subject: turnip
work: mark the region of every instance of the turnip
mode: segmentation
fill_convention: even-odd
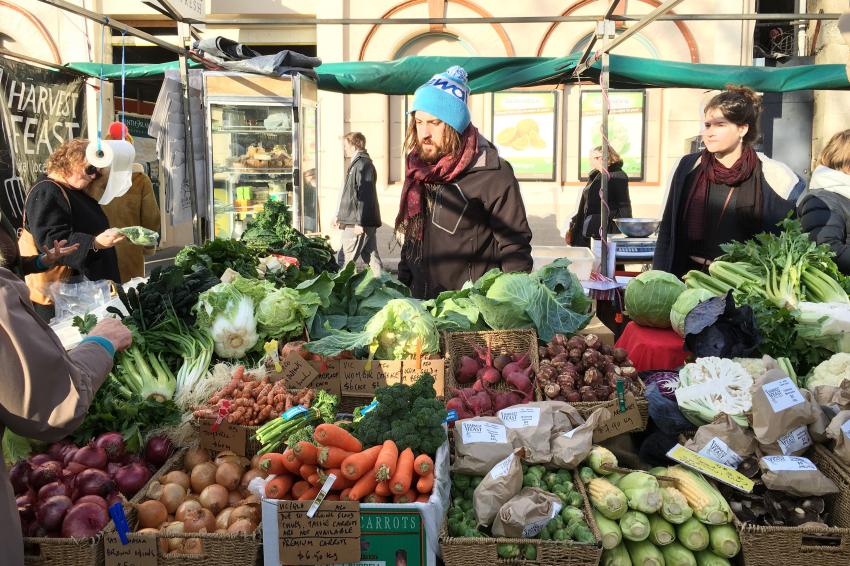
[[[480,362],[469,356],[465,355],[460,358],[460,365],[456,374],[456,381],[461,384],[467,384],[472,382],[481,368]]]

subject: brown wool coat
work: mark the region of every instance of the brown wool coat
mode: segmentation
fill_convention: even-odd
[[[112,358],[102,346],[93,342],[87,342],[67,353],[57,336],[33,310],[27,286],[11,271],[0,267],[0,373],[0,438],[7,427],[22,436],[48,442],[56,441],[68,435],[80,425],[96,392],[112,369]],[[0,530],[3,540],[0,546],[0,566],[18,566],[24,564],[22,535],[13,491],[5,465],[0,467]]]

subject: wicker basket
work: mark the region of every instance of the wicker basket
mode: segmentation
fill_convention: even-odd
[[[594,545],[572,541],[554,541],[535,539],[451,537],[448,535],[444,524],[440,538],[440,546],[445,566],[492,566],[496,564],[550,565],[583,566],[596,566],[600,561],[602,550],[600,542]],[[517,559],[511,560],[499,558],[496,547],[500,544],[531,544],[537,547],[537,558],[533,561]],[[582,495],[584,502],[584,513],[588,524],[597,540],[601,541],[601,536],[594,518],[586,491],[578,474],[574,471],[574,484]]]
[[[834,527],[816,528],[759,526],[735,520],[741,539],[744,562],[747,566],[761,566],[767,564],[779,563],[783,566],[832,566],[850,564],[850,476],[844,468],[840,467],[826,448],[816,445],[814,450],[810,455],[812,460],[824,474],[836,483],[839,489],[838,494],[826,498],[828,510]]]
[[[184,566],[188,564],[202,564],[206,566],[255,566],[262,542],[259,526],[253,534],[246,534],[197,533],[165,536],[156,535],[158,546],[160,538],[197,538],[201,540],[203,550],[201,554],[193,555],[180,555],[158,556],[157,564],[161,566]],[[153,479],[157,480],[163,475],[171,471],[183,468],[183,461],[187,450],[182,450],[174,456],[155,474]],[[127,521],[131,531],[128,535],[129,538],[141,538],[145,535],[132,534],[136,526],[136,511],[125,507]],[[114,531],[114,525],[110,524],[109,529]],[[101,556],[103,551],[103,545],[101,545]]]
[[[537,333],[534,329],[516,329],[508,330],[446,333],[444,336],[446,364],[446,372],[445,383],[446,389],[460,387],[455,377],[455,366],[463,355],[475,356],[475,347],[486,348],[489,344],[494,356],[503,353],[519,354],[524,353],[528,354],[535,376],[539,368],[539,358]],[[507,387],[501,382],[494,388],[498,389]]]
[[[256,455],[262,447],[262,445],[254,436],[259,426],[235,425],[231,425],[245,434],[245,452],[244,456],[250,459]],[[192,421],[192,425],[197,437],[199,437],[201,425],[203,420],[211,421],[211,419],[199,419],[197,418]]]
[[[579,402],[571,403],[585,419],[598,408],[606,406],[616,408],[617,400],[608,400],[610,401],[588,402]],[[635,398],[637,408],[641,416],[641,427],[630,432],[642,431],[646,429],[649,418],[649,402],[642,394],[644,387],[643,381],[640,381],[641,395],[636,395]],[[538,392],[539,398],[545,400],[541,392]]]
[[[84,539],[55,538],[43,537],[24,537],[25,564],[29,565],[94,566],[102,566],[104,562],[103,534],[100,534],[94,538]],[[107,528],[114,528],[111,521]]]

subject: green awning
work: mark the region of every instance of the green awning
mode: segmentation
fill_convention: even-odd
[[[388,62],[349,62],[324,64],[317,68],[320,89],[349,94],[363,93],[410,94],[433,75],[453,65],[463,65],[470,77],[470,86],[473,93],[495,92],[520,87],[573,83],[577,80],[572,74],[580,55],[574,55],[558,58],[532,57],[408,57]],[[782,92],[813,89],[824,90],[850,89],[846,66],[837,64],[827,64],[777,68],[725,65],[697,64],[614,55],[610,55],[610,83],[613,88],[681,87],[688,88],[721,89],[728,84],[742,84],[762,92]],[[152,65],[126,65],[126,78],[144,78],[158,76],[168,69],[177,69],[177,62]],[[96,77],[102,72],[99,63],[70,63],[69,67]],[[121,64],[102,65],[104,78],[121,79]],[[598,61],[581,78],[598,81],[600,65]]]

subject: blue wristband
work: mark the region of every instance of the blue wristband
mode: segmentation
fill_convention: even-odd
[[[36,255],[35,265],[39,270],[44,271],[48,269],[48,265],[47,267],[42,261],[42,255],[38,255],[37,257]]]
[[[87,336],[81,341],[81,345],[87,342],[93,342],[98,344],[101,346],[109,353],[110,357],[114,357],[115,353],[115,349],[112,343],[108,339],[101,336]]]

